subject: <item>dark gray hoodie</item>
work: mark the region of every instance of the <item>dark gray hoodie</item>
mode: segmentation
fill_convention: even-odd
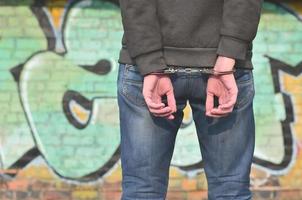
[[[140,73],[143,75],[163,69],[170,65],[179,66],[204,67],[213,67],[218,55],[234,58],[236,60],[235,67],[252,69],[252,42],[256,35],[259,22],[262,4],[262,0],[119,0],[124,31],[118,63],[136,64]]]

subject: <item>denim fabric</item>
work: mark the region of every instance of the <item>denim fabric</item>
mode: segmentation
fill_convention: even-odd
[[[119,67],[117,83],[117,92],[120,118],[121,148],[122,182],[122,200],[162,200],[166,198],[169,176],[169,168],[174,148],[176,135],[183,118],[183,111],[188,100],[191,107],[196,128],[208,184],[208,194],[209,200],[244,200],[253,198],[249,189],[249,177],[255,142],[255,130],[253,109],[254,87],[253,74],[251,70],[239,69],[235,72],[235,77],[239,91],[236,104],[232,113],[222,118],[213,118],[205,116],[206,87],[208,75],[204,74],[187,74],[180,72],[171,75],[177,106],[177,111],[173,120],[153,116],[149,111],[145,103],[142,93],[143,79],[135,65],[119,63]]]

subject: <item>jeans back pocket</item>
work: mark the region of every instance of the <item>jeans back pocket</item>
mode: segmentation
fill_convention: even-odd
[[[246,82],[252,81],[253,79],[253,74],[252,70],[246,69],[236,69],[235,73],[234,71],[234,76],[237,84],[242,84]]]
[[[130,82],[141,83],[143,82],[143,77],[140,73],[139,70],[138,70],[136,65],[126,64],[125,65],[125,74],[124,79],[126,82]]]
[[[252,102],[255,92],[254,87],[254,83],[253,74],[252,70],[244,69],[237,69],[234,75],[238,89],[238,93],[237,100],[235,104],[234,109],[239,109],[247,105]]]
[[[144,77],[142,76],[138,70],[136,65],[126,64],[125,63],[125,67],[122,80],[122,89],[121,91],[124,96],[132,103],[139,106],[145,106],[146,104],[142,93],[143,87],[143,81]]]

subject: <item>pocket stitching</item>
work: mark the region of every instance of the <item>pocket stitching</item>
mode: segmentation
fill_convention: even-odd
[[[252,72],[248,72],[250,77],[250,78],[246,80],[238,81],[236,79],[236,84],[241,84],[239,85],[249,83],[253,80],[253,76]],[[246,74],[242,75],[245,76],[245,75]]]
[[[139,87],[142,87],[142,83],[138,81],[135,81],[128,79],[129,80],[125,79],[125,78],[128,73],[129,69],[128,71],[130,65],[127,64],[126,69],[125,67],[124,75],[122,81],[122,92],[123,96],[127,98],[132,103],[139,106],[142,106],[146,105],[145,101],[142,99],[140,99],[136,96],[138,95],[130,95],[127,89],[127,83],[134,84]],[[129,88],[129,85],[128,86]]]
[[[248,89],[248,93],[244,95],[244,99],[243,97],[242,100],[238,102],[237,99],[235,105],[234,104],[234,109],[240,109],[246,105],[253,97],[255,92],[253,83],[253,79],[251,77],[250,81],[246,82],[244,82],[246,83],[241,85],[241,86],[245,86],[247,83],[252,82],[250,87],[252,87]],[[237,97],[238,99],[238,96]]]

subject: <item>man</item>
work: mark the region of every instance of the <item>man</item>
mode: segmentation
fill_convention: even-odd
[[[255,135],[254,119],[252,102],[254,95],[252,53],[252,42],[256,35],[261,11],[262,0],[120,0],[121,13],[124,32],[119,59],[118,86],[118,102],[120,113],[121,142],[122,186],[122,200],[141,200],[145,199],[162,200],[166,198],[170,162],[173,153],[176,135],[182,121],[184,108],[188,100],[191,107],[199,141],[206,176],[208,183],[208,195],[210,200],[247,199],[253,198],[249,189],[249,176],[254,149]]]

